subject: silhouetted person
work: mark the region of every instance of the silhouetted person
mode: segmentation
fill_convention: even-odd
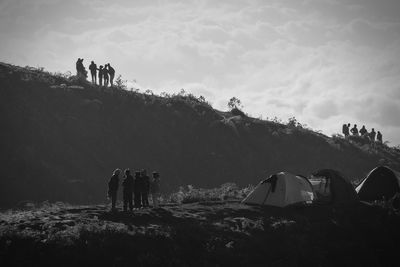
[[[140,208],[141,206],[141,194],[143,185],[143,181],[141,178],[141,174],[138,170],[136,173],[135,171],[134,189],[134,202],[135,208]]]
[[[104,70],[102,65],[100,65],[98,71],[99,85],[102,86],[103,86],[103,82]]]
[[[368,133],[364,125],[363,125],[359,132],[360,132],[360,135],[363,136],[364,136]]]
[[[150,183],[150,179],[147,175],[147,172],[144,168],[141,173],[141,178],[143,182],[142,191],[141,190],[142,206],[144,207],[148,207],[149,205],[148,197],[149,195]]]
[[[348,137],[349,135],[349,128],[350,124],[346,125],[348,124],[343,124],[342,128],[342,132],[345,137]]]
[[[77,62],[76,63],[77,76],[79,77],[83,77],[86,78],[87,76],[87,71],[86,71],[84,66],[83,63],[83,58],[78,58]]]
[[[107,64],[106,64],[103,69],[103,76],[104,86],[107,87],[108,85],[109,80],[109,76],[107,66]]]
[[[119,175],[121,171],[120,169],[116,169],[110,179],[108,183],[108,197],[111,198],[112,206],[112,210],[115,210],[116,208],[117,193],[119,185]]]
[[[108,67],[109,79],[111,86],[113,86],[113,82],[115,74],[115,72],[114,67],[113,69],[110,65],[110,63],[108,63]]]
[[[380,143],[383,143],[382,139],[382,135],[379,130],[377,133],[376,139],[377,137],[377,141]]]
[[[97,83],[97,75],[96,77],[97,71],[97,65],[93,62],[95,61],[91,61],[91,64],[89,65],[89,69],[91,73],[92,83],[95,84]]]
[[[158,197],[159,199],[160,193],[160,176],[158,172],[153,172],[153,178],[151,182],[150,183],[150,192],[152,196],[153,206],[154,208],[158,208],[159,206]]]
[[[351,132],[353,135],[354,136],[358,136],[359,134],[357,127],[357,126],[355,123],[354,126],[351,130]]]
[[[134,183],[134,179],[132,175],[131,176],[130,171],[131,170],[127,169],[125,171],[125,177],[122,183],[123,191],[123,210],[126,211],[127,211],[128,204],[131,212],[133,209],[133,197]]]
[[[373,142],[375,142],[376,133],[373,127],[371,131],[369,134],[370,140]]]

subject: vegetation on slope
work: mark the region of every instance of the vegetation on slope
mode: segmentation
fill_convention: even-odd
[[[41,201],[45,200],[78,203],[97,203],[105,200],[107,181],[113,169],[122,168],[157,170],[161,173],[163,191],[170,192],[183,185],[191,184],[198,187],[214,187],[227,182],[233,182],[241,186],[256,183],[267,175],[282,170],[306,175],[320,168],[333,168],[339,170],[352,179],[361,178],[384,157],[389,165],[399,170],[399,150],[383,145],[374,150],[360,145],[356,140],[348,141],[341,138],[331,138],[305,128],[293,119],[287,124],[248,117],[238,109],[228,112],[223,112],[213,109],[203,98],[182,92],[178,94],[158,96],[150,92],[142,93],[125,88],[120,78],[117,87],[103,88],[78,80],[74,76],[48,73],[40,69],[18,67],[0,63],[0,123],[3,129],[0,133],[0,174],[0,207],[14,205],[22,200]]]

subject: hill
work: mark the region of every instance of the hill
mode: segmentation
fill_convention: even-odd
[[[22,211],[11,211],[0,213],[0,265],[5,266],[195,266],[396,266],[399,235],[400,216],[378,206],[370,206],[361,203],[353,207],[294,207],[285,209],[253,207],[234,203],[210,202],[199,202],[180,205],[167,205],[162,208],[138,210],[133,213],[111,213],[102,205],[82,206],[49,205]]]
[[[162,185],[165,192],[170,192],[182,185],[191,184],[200,187],[214,187],[227,182],[233,182],[241,186],[254,184],[267,175],[282,170],[306,175],[320,168],[336,168],[352,179],[360,179],[383,158],[395,169],[400,169],[400,154],[398,150],[384,145],[374,149],[355,140],[348,141],[338,137],[332,138],[305,128],[295,122],[285,124],[252,118],[238,112],[223,112],[213,109],[203,98],[184,93],[173,95],[156,96],[149,92],[143,94],[136,91],[125,90],[123,82],[119,80],[115,88],[102,88],[68,75],[54,74],[35,68],[24,68],[0,63],[0,123],[2,127],[0,134],[0,174],[0,207],[9,207],[21,201],[61,201],[73,203],[98,203],[105,200],[106,183],[115,167],[122,168],[157,170],[161,173]]]

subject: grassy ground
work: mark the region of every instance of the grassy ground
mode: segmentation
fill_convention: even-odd
[[[82,206],[54,205],[21,211],[8,211],[0,214],[0,266],[130,266],[134,264],[138,266],[327,266],[387,266],[396,260],[397,245],[400,239],[399,216],[382,208],[362,204],[352,207],[340,208],[318,206],[281,209],[277,208],[264,208],[231,202],[216,201],[165,205],[158,209],[142,209],[132,213],[116,212],[109,212],[109,207],[103,205],[93,206]]]

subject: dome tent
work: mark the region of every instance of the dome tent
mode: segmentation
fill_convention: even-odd
[[[358,197],[356,192],[354,188],[350,182],[339,172],[335,170],[329,169],[324,169],[316,172],[311,175],[310,181],[312,185],[317,198],[317,202],[324,203],[328,203],[336,205],[354,203],[358,201]]]
[[[393,170],[388,167],[384,166],[379,166],[370,171],[368,175],[364,179],[356,188],[356,190],[360,199],[365,201],[382,200],[383,197],[387,200],[391,199],[396,193],[400,192],[400,173]]]
[[[286,172],[281,172],[271,176],[258,184],[255,189],[241,202],[247,204],[255,204],[282,207],[295,204],[310,202],[314,199],[314,195],[312,187],[309,181],[305,178],[301,176],[297,176]]]

